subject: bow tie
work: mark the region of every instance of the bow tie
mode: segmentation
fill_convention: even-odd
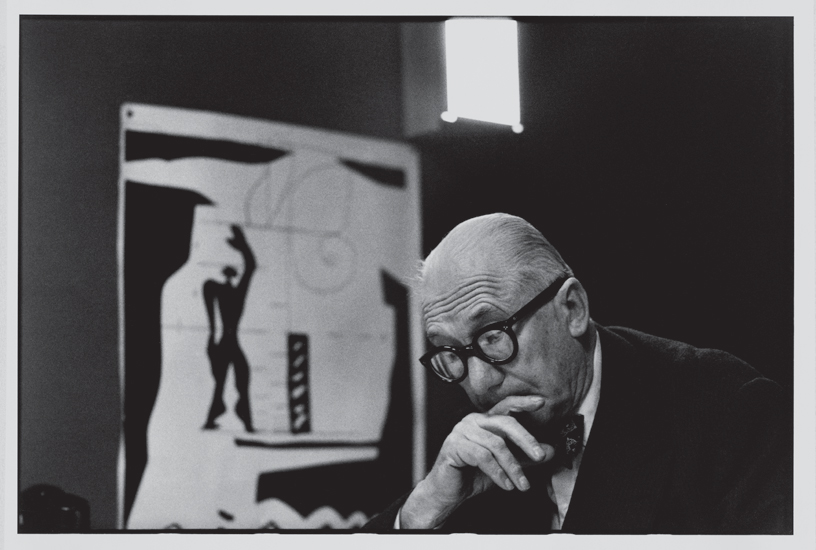
[[[574,415],[565,419],[552,428],[550,432],[551,436],[546,442],[554,446],[556,453],[552,463],[571,469],[573,460],[581,450],[583,446],[584,422],[583,415]]]

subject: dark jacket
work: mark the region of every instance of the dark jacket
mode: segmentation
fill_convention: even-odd
[[[563,532],[608,534],[669,533],[678,534],[753,533],[792,533],[792,406],[779,385],[761,375],[748,364],[722,351],[698,348],[624,328],[597,326],[603,351],[600,401],[563,526]],[[506,533],[545,533],[550,531],[551,505],[546,493],[547,477],[545,470],[527,472],[533,488],[527,492],[492,490],[464,502],[444,525],[443,532]],[[365,530],[380,532],[389,531],[407,494],[365,525]]]

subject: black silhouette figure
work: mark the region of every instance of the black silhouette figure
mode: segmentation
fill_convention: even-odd
[[[237,390],[240,395],[234,410],[243,423],[247,432],[254,432],[251,417],[249,397],[249,365],[238,341],[238,325],[243,312],[249,283],[256,266],[255,259],[240,227],[232,225],[233,234],[226,242],[241,252],[244,262],[244,271],[237,284],[233,286],[232,281],[237,274],[235,268],[228,266],[222,270],[227,280],[223,283],[208,279],[202,287],[207,310],[210,332],[207,349],[212,371],[216,384],[210,409],[204,429],[215,429],[219,426],[214,421],[227,410],[223,400],[223,392],[229,365],[233,365]],[[215,309],[217,304],[223,330],[220,341],[216,341]]]

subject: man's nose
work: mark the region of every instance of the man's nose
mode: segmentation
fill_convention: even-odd
[[[467,379],[473,391],[478,394],[485,393],[502,382],[504,375],[502,371],[493,365],[475,356],[470,356],[468,366],[468,375]]]

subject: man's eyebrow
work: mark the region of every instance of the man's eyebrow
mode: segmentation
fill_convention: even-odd
[[[478,306],[469,314],[467,318],[467,322],[472,325],[475,325],[494,312],[502,310],[490,304],[483,303]]]

